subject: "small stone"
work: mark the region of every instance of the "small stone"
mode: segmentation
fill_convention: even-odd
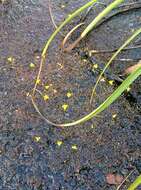
[[[121,183],[123,180],[123,176],[122,176],[118,174],[107,174],[106,179],[107,183],[111,185],[117,185],[121,184]]]
[[[103,76],[100,80],[100,82],[105,82],[105,78]]]
[[[63,3],[61,6],[62,9],[66,7]]]

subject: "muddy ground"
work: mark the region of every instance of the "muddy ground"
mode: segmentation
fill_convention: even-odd
[[[123,179],[130,173],[132,173],[126,182],[122,185],[121,189],[126,190],[129,185],[141,172],[141,78],[135,81],[129,92],[125,92],[116,102],[100,115],[92,120],[78,126],[62,129],[49,125],[42,119],[35,110],[28,95],[32,90],[38,70],[42,48],[54,29],[49,12],[47,0],[5,0],[4,2],[0,1],[0,190],[111,190],[116,190],[119,184],[110,184],[107,180],[108,174],[118,175]],[[97,77],[105,62],[111,55],[111,53],[93,55],[89,57],[88,52],[93,49],[102,50],[107,50],[118,48],[132,33],[137,28],[141,25],[141,9],[134,9],[123,14],[120,14],[108,20],[91,32],[71,53],[63,53],[60,49],[60,44],[63,38],[60,33],[57,37],[50,48],[44,69],[38,89],[44,94],[49,95],[49,100],[45,102],[42,97],[36,94],[36,100],[42,112],[47,118],[60,123],[75,120],[87,114],[95,108],[119,85],[115,79],[124,69],[141,59],[141,48],[132,49],[121,53],[113,63],[108,71],[107,78],[97,89],[97,95],[94,99],[91,107],[89,103],[93,85],[95,84]],[[64,19],[66,15],[87,1],[77,0],[53,0],[51,2],[52,14],[57,25]],[[71,42],[78,37],[81,31],[105,5],[98,4],[94,6],[85,19],[85,25],[76,32],[72,37]],[[61,31],[65,34],[86,15],[84,13]],[[130,45],[132,46],[141,45],[141,35]],[[141,1],[125,1],[125,5],[133,2],[141,4]],[[65,112],[61,107],[65,104],[70,105]],[[93,69],[93,64],[98,64],[99,69]],[[115,80],[113,85],[108,84],[108,80]],[[70,98],[66,97],[68,92],[73,93]],[[29,67],[31,63],[35,64],[34,68]],[[45,85],[51,87],[47,90],[44,89]],[[109,1],[103,1],[106,5]]]

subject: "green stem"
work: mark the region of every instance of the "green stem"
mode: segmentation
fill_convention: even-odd
[[[128,189],[129,190],[135,190],[140,184],[141,186],[141,174],[140,177],[139,175],[133,183],[132,183]]]
[[[82,38],[84,38],[96,25],[99,21],[103,18],[110,12],[125,0],[116,0],[112,3],[99,14],[87,27],[83,32],[81,35]]]
[[[42,52],[41,56],[41,60],[39,70],[37,75],[35,84],[34,86],[32,95],[34,96],[38,83],[38,80],[40,80],[40,76],[42,71],[43,64],[45,63],[45,60],[48,48],[49,48],[49,46],[55,37],[67,23],[69,23],[72,19],[78,15],[86,9],[98,1],[96,0],[92,0],[90,1],[84,5],[68,16],[62,24],[55,30],[46,43]]]

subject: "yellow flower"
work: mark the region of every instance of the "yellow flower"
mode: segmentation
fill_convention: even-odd
[[[132,89],[129,87],[126,89],[127,91],[128,92]]]
[[[39,136],[35,136],[34,139],[37,143],[38,142],[41,140],[41,137]]]
[[[70,147],[74,150],[77,150],[77,148],[78,150],[77,145],[72,145],[72,147]]]
[[[40,84],[41,80],[39,79],[37,79],[36,82],[36,84]]]
[[[55,143],[59,146],[60,146],[64,143],[60,140],[59,140]]]
[[[49,96],[45,94],[43,97],[46,102],[49,98]]]
[[[13,63],[15,59],[12,57],[8,57],[8,59],[7,59],[9,63]]]
[[[117,116],[117,114],[113,114],[112,117],[114,120]]]
[[[35,64],[34,63],[30,63],[29,66],[31,68],[35,68]]]
[[[50,86],[51,85],[45,85],[45,89],[48,90]]]
[[[68,98],[72,97],[73,94],[71,92],[67,92],[67,96]]]
[[[110,85],[113,85],[114,84],[114,80],[110,80],[108,81]]]
[[[64,111],[67,111],[68,107],[69,107],[68,104],[63,104],[62,107]]]
[[[93,69],[97,69],[98,68],[98,64],[94,64],[93,67]]]

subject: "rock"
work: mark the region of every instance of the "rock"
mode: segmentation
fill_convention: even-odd
[[[106,180],[108,184],[112,185],[116,185],[120,184],[123,180],[123,176],[116,174],[107,174],[106,176]]]

